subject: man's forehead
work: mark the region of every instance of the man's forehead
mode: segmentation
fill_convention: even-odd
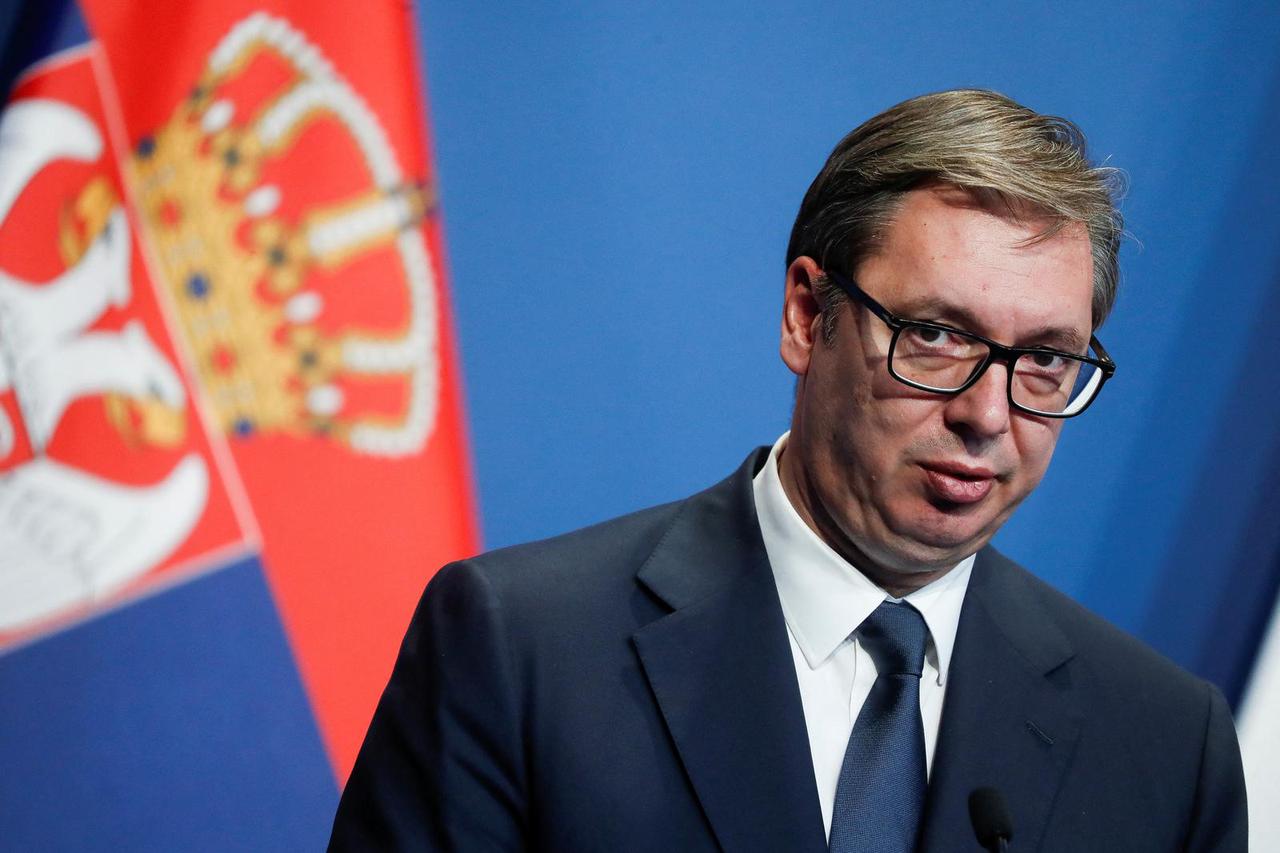
[[[981,230],[979,237],[999,237],[984,244],[983,249],[1011,252],[1064,237],[1069,242],[1080,240],[1088,243],[1088,234],[1083,222],[1060,222],[1054,216],[1029,202],[1013,199],[1000,193],[939,183],[931,183],[906,193],[882,235],[882,246],[892,241],[961,231],[966,242],[973,240],[973,223],[987,223],[996,227]],[[904,229],[895,227],[905,218],[912,227]]]
[[[863,262],[862,270],[880,270],[881,275],[861,276],[890,309],[900,313],[933,312],[935,319],[962,322],[977,332],[1015,320],[1019,335],[1053,335],[1068,343],[1086,342],[1092,321],[1093,261],[1087,232],[1082,224],[1070,223],[1046,235],[1053,222],[1025,208],[1018,210],[956,187],[936,185],[908,192],[876,251]]]

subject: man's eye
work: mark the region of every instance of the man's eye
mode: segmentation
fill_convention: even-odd
[[[922,327],[915,327],[910,330],[910,334],[915,343],[939,348],[960,343],[953,334],[937,329]]]
[[[1066,360],[1061,356],[1050,353],[1033,353],[1031,357],[1034,364],[1037,368],[1050,371],[1059,370],[1065,366]]]

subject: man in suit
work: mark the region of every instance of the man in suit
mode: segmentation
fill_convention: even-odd
[[[912,99],[868,121],[840,142],[803,200],[788,251],[780,355],[798,379],[791,429],[770,448],[759,448],[728,479],[695,496],[548,541],[507,549],[444,567],[427,588],[338,809],[333,849],[530,850],[959,851],[980,849],[966,804],[974,789],[993,787],[1006,808],[973,819],[990,849],[1058,851],[1245,851],[1245,801],[1236,736],[1221,694],[1046,586],[986,543],[1042,478],[1064,420],[1085,411],[1115,367],[1094,334],[1114,300],[1120,230],[1109,170],[1090,167],[1076,128],[989,92],[954,91]]]

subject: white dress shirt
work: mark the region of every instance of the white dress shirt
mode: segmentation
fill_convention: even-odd
[[[875,663],[852,633],[884,600],[906,600],[922,614],[929,633],[920,691],[927,769],[931,771],[941,717],[947,673],[961,609],[974,560],[972,555],[940,578],[901,599],[894,599],[829,547],[798,515],[784,491],[778,474],[778,460],[788,438],[788,432],[777,440],[763,469],[754,477],[754,499],[762,535],[781,601],[801,695],[824,826],[829,838],[835,793],[847,744],[854,723],[876,677]]]

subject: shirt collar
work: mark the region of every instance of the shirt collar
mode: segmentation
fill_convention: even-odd
[[[810,669],[816,669],[846,640],[883,600],[895,600],[826,544],[801,518],[784,492],[778,472],[778,460],[790,434],[785,432],[775,443],[766,463],[753,480],[755,505],[766,550],[773,572],[786,622]],[[945,683],[962,605],[975,557],[971,555],[943,576],[903,598],[923,615],[930,635],[929,651],[938,672],[938,683]]]

